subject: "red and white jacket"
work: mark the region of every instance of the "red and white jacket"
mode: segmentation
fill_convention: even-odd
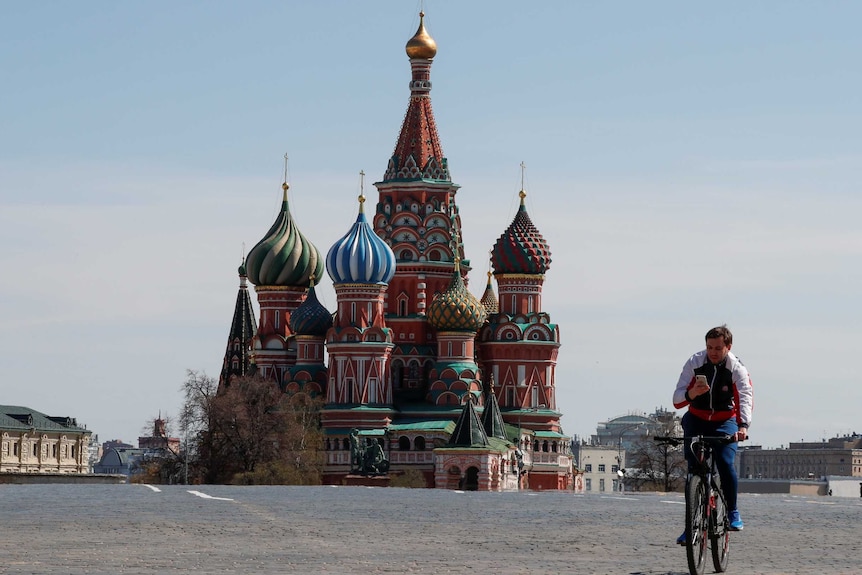
[[[723,361],[716,365],[710,363],[705,349],[693,355],[684,365],[673,396],[674,407],[678,409],[688,406],[690,413],[698,418],[709,421],[726,421],[734,416],[740,427],[748,427],[751,421],[753,402],[753,391],[750,376],[746,368],[736,356],[729,352]],[[710,386],[710,391],[690,400],[687,392],[694,384],[697,375],[705,375]]]

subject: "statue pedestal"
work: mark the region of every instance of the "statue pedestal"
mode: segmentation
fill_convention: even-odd
[[[349,474],[343,478],[342,485],[351,486],[363,486],[384,487],[388,487],[390,482],[390,477],[387,475],[365,475]]]

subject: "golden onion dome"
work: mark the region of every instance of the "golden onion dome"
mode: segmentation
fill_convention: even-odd
[[[417,31],[411,39],[406,43],[406,52],[409,58],[429,59],[433,59],[437,51],[436,41],[429,35],[424,26],[424,13],[420,11],[420,22]]]

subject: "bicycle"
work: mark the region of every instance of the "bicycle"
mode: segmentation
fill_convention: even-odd
[[[685,546],[690,575],[700,575],[704,574],[707,541],[709,540],[714,569],[719,573],[726,571],[728,565],[730,545],[730,521],[724,493],[722,489],[713,454],[713,447],[734,442],[734,435],[712,436],[697,435],[689,437],[654,437],[656,443],[678,446],[687,441],[697,463],[690,466],[686,479],[685,493],[686,511],[685,533],[686,539]]]

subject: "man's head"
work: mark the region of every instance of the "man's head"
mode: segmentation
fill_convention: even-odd
[[[705,338],[707,355],[711,363],[716,364],[722,361],[730,350],[732,346],[732,334],[725,324],[711,329],[707,332]]]

